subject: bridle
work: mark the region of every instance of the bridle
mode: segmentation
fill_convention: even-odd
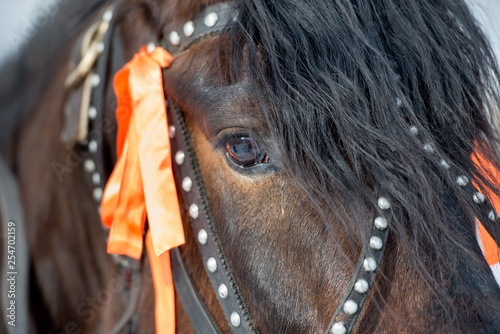
[[[66,144],[80,146],[89,153],[83,164],[87,182],[98,208],[106,178],[105,157],[102,142],[92,136],[103,122],[104,99],[106,94],[107,72],[114,73],[125,63],[120,41],[114,31],[113,5],[104,10],[80,39],[84,52],[79,48],[74,52],[77,66],[67,79],[66,86],[69,92],[65,112],[65,124],[61,137]],[[167,109],[176,183],[183,200],[207,274],[233,333],[257,333],[256,329],[232,272],[212,216],[196,158],[181,111],[174,101],[168,100]],[[374,201],[372,218],[367,223],[369,234],[363,245],[356,267],[342,299],[328,326],[327,332],[335,334],[349,333],[357,320],[374,282],[383,259],[389,233],[391,217],[391,199],[381,195]],[[174,56],[207,37],[220,35],[236,17],[229,4],[221,3],[207,8],[193,20],[174,28],[160,44]],[[171,256],[174,284],[179,297],[196,333],[222,333],[200,296],[186,268],[179,249],[172,249]],[[467,176],[454,174],[451,164],[440,155],[432,144],[426,143],[421,147],[431,156],[435,157],[437,167],[447,172],[457,185],[470,194],[473,208],[477,216],[491,235],[496,236],[498,217],[484,196],[472,185]],[[118,333],[126,327],[133,331],[134,315],[140,292],[142,262],[119,256],[113,259],[125,276],[132,279],[128,290],[129,300],[127,309],[111,333]],[[0,159],[0,185],[6,185],[6,189],[0,187],[0,198],[14,198],[14,204],[4,204],[1,208],[3,225],[14,218],[22,222],[19,197],[15,188],[15,180],[4,167]],[[420,130],[415,126],[411,126],[408,133],[417,136]],[[398,106],[403,108],[400,99],[395,99]],[[108,67],[110,62],[113,67],[111,72]],[[25,333],[21,329],[15,333]]]

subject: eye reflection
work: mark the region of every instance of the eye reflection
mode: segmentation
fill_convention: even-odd
[[[269,163],[269,158],[267,154],[255,140],[249,136],[237,136],[230,138],[226,141],[225,146],[226,154],[229,160],[237,166],[243,168],[250,167],[262,163]]]

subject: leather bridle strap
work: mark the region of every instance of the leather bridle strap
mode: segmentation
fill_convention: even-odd
[[[179,108],[172,100],[168,100],[167,110],[171,141],[171,147],[174,158],[173,168],[177,186],[182,195],[186,211],[189,215],[189,220],[196,238],[199,251],[208,276],[233,333],[237,334],[256,333],[253,323],[230,267],[211,213],[206,193],[196,159],[182,114]],[[189,291],[190,287],[182,286],[190,282],[178,280],[176,284],[176,290],[182,301],[197,297],[195,303],[183,305],[187,308],[198,305],[203,305],[203,301],[199,298],[198,294],[183,295],[185,291]],[[209,331],[203,329],[196,333],[219,333],[215,331]],[[203,312],[203,308],[196,312]],[[175,272],[174,276],[181,275]],[[174,267],[174,272],[179,269]]]
[[[186,268],[179,249],[175,248],[170,251],[170,255],[173,279],[177,295],[180,299],[196,333],[217,334],[222,334],[222,332],[215,321],[200,297],[194,284]]]
[[[376,204],[375,215],[369,219],[369,224],[367,228],[370,233],[367,238],[363,243],[363,247],[349,285],[325,333],[341,334],[350,333],[361,312],[362,308],[373,285],[384,256],[389,232],[388,224],[390,215],[391,203],[384,197],[379,197]]]
[[[8,315],[3,317],[3,322],[6,326],[5,331],[9,334],[23,334],[28,333],[29,316],[28,313],[29,249],[26,236],[22,206],[17,180],[0,154],[0,215],[2,238],[2,273],[5,273],[0,282],[1,290],[2,311]]]
[[[167,110],[170,129],[172,151],[174,158],[174,171],[177,186],[183,197],[186,211],[188,212],[199,250],[208,276],[218,299],[232,329],[233,333],[250,333],[257,332],[250,317],[226,257],[216,228],[214,224],[195,155],[190,140],[180,109],[173,101],[169,100]],[[351,331],[359,315],[373,284],[382,261],[389,232],[388,225],[391,205],[387,198],[381,197],[377,199],[375,213],[369,221],[368,231],[370,232],[361,253],[349,286],[328,327],[327,332],[346,334]],[[184,266],[179,252],[176,248],[171,256],[175,288],[195,328],[197,333],[219,333],[213,319],[207,311]],[[245,321],[241,321],[242,315]]]

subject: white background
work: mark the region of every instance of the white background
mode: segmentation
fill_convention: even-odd
[[[0,13],[0,63],[8,54],[14,54],[19,47],[19,44],[28,41],[34,29],[45,24],[55,14],[60,3],[64,3],[68,1],[86,1],[83,0],[1,0]],[[487,35],[490,39],[498,57],[500,57],[500,0],[468,0],[471,4],[474,11]]]

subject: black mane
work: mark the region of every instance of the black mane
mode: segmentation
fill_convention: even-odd
[[[498,192],[498,187],[488,182],[471,158],[474,151],[486,157],[499,170],[498,134],[496,128],[500,102],[498,86],[499,71],[492,50],[465,3],[453,0],[425,1],[390,0],[278,1],[243,0],[238,3],[239,20],[231,29],[232,74],[237,81],[241,68],[250,68],[257,97],[274,139],[282,149],[287,169],[313,201],[328,228],[333,214],[344,222],[344,228],[351,232],[361,230],[364,237],[366,233],[360,208],[369,202],[375,207],[376,193],[388,196],[392,203],[391,235],[408,254],[408,263],[417,270],[437,297],[436,305],[451,321],[459,324],[450,305],[461,296],[460,288],[465,287],[480,300],[498,292],[498,285],[471,283],[474,270],[484,270],[484,262],[474,238],[474,212],[471,196],[456,185],[456,175],[466,175]],[[486,318],[499,328],[499,311],[484,310]],[[434,153],[424,150],[428,142],[436,149]],[[449,170],[441,166],[442,158],[452,166]],[[353,217],[358,226],[346,221],[345,216]],[[410,126],[417,127],[418,135],[411,134]],[[402,108],[398,107],[397,99],[401,100]]]

